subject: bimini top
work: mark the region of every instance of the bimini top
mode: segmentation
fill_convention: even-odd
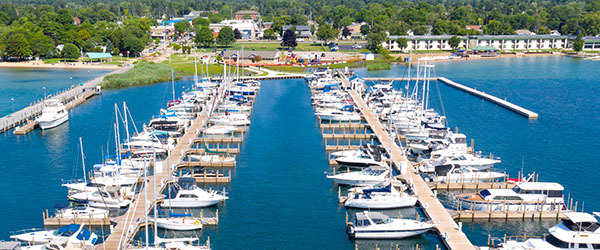
[[[374,222],[376,223],[380,221],[383,222],[390,218],[388,216],[378,212],[373,212],[365,211],[362,213],[357,213],[356,216],[356,220],[367,220],[370,218]]]
[[[527,190],[555,190],[560,191],[564,190],[564,188],[561,184],[553,182],[522,182],[516,184],[520,189]]]
[[[597,219],[592,215],[588,213],[580,212],[570,212],[568,213],[564,213],[564,214],[568,219],[574,223],[580,223],[591,222],[589,223],[597,222]]]

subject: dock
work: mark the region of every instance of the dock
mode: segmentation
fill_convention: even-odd
[[[386,149],[398,171],[403,166],[407,166],[408,171],[401,171],[402,178],[412,181],[411,186],[413,191],[417,197],[425,213],[436,225],[436,229],[439,231],[443,241],[449,249],[461,250],[476,249],[454,220],[434,194],[427,183],[416,172],[411,163],[406,157],[398,145],[394,142],[392,143],[390,135],[383,127],[377,116],[368,106],[357,91],[349,89],[350,84],[349,79],[343,76],[342,83],[347,89],[364,118],[370,126],[373,132],[381,143]]]
[[[183,136],[179,139],[175,148],[170,151],[170,155],[163,162],[163,164],[156,164],[155,168],[154,175],[149,177],[148,183],[153,183],[155,177],[159,185],[155,190],[153,185],[147,185],[148,193],[149,197],[157,197],[166,186],[161,180],[167,179],[171,172],[173,166],[182,161],[188,151],[194,144],[194,139],[198,137],[199,133],[207,122],[209,117],[212,113],[212,107],[215,107],[216,102],[224,95],[224,85],[222,85],[218,91],[217,95],[212,99],[210,104],[196,118]],[[135,198],[135,200],[124,215],[118,218],[118,223],[113,229],[112,233],[105,240],[103,244],[95,246],[95,249],[121,249],[125,246],[127,246],[137,231],[144,218],[150,211],[144,208],[143,195],[145,191],[141,190]],[[211,221],[218,224],[218,219]]]
[[[443,77],[435,77],[433,78],[419,78],[419,80],[430,80],[439,81],[449,86],[457,89],[472,95],[483,99],[512,111],[528,118],[529,119],[538,119],[539,115],[534,112],[507,101],[484,92],[466,86],[455,82],[447,78]],[[383,77],[372,77],[370,78],[363,78],[363,80],[368,81],[409,81],[416,80],[416,78],[405,78]]]
[[[107,75],[123,73],[134,67],[132,65],[106,74],[84,83],[80,85],[72,86],[70,88],[63,90],[58,93],[52,94],[50,98],[61,100],[68,110],[69,110],[82,103],[90,97],[97,94],[97,87]],[[30,104],[29,106],[3,117],[0,117],[0,134],[23,125],[15,134],[20,135],[25,134],[28,132],[32,131],[35,125],[26,125],[35,119],[40,115],[44,106],[43,99]]]

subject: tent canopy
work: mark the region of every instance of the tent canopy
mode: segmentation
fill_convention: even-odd
[[[112,55],[109,53],[101,53],[93,52],[89,52],[85,55],[91,59],[101,59],[112,58]]]

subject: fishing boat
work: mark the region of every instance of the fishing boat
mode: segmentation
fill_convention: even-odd
[[[564,213],[564,217],[560,223],[552,227],[548,230],[550,234],[544,238],[532,238],[522,242],[512,240],[508,240],[499,246],[492,249],[501,250],[553,250],[576,249],[599,249],[600,243],[600,222],[596,219],[600,215],[597,211],[592,214],[581,212]]]
[[[56,99],[50,99],[45,101],[45,105],[42,111],[42,115],[36,119],[37,122],[42,130],[46,129],[50,129],[58,126],[67,121],[68,121],[68,113],[65,107],[60,100]]]
[[[449,165],[442,165],[436,166],[434,172],[431,174],[427,175],[426,180],[431,182],[442,183],[461,183],[484,182],[492,182],[497,180],[497,179],[505,177],[505,174],[503,173],[491,171],[481,171],[477,169],[470,167],[466,167],[455,164],[451,164]]]
[[[487,189],[483,190],[478,193],[472,193],[458,194],[456,198],[460,204],[461,208],[465,210],[492,211],[555,211],[564,209],[564,200],[562,192],[564,190],[563,186],[558,183],[550,182],[519,182],[511,189]]]
[[[327,178],[332,180],[341,185],[356,186],[370,186],[375,185],[384,181],[390,173],[389,167],[381,166],[372,166],[361,171],[355,172],[342,173],[334,175],[328,175]]]
[[[347,207],[363,209],[386,209],[410,207],[415,206],[418,199],[414,196],[408,195],[403,190],[399,190],[390,183],[382,187],[378,187],[366,189],[356,190],[348,193],[347,198],[344,204]]]
[[[173,183],[172,188],[162,203],[161,207],[185,208],[206,207],[215,205],[221,201],[228,199],[228,198],[224,193],[216,191],[206,191],[196,186],[196,181],[194,178],[183,177],[179,178],[177,183]]]
[[[433,229],[435,225],[430,223],[407,219],[399,219],[391,218],[379,212],[364,211],[361,213],[357,213],[355,217],[356,217],[353,223],[349,223],[347,231],[350,237],[357,239],[401,239],[419,235]]]
[[[167,229],[178,231],[184,231],[197,230],[202,229],[202,221],[198,218],[192,217],[191,214],[179,214],[169,211],[169,217],[165,218],[152,218],[158,228],[162,228]]]

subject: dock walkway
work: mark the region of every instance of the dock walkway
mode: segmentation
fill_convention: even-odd
[[[155,169],[153,176],[149,177],[147,188],[149,197],[157,197],[166,185],[162,182],[169,177],[173,166],[181,162],[189,148],[193,145],[195,139],[199,134],[203,126],[207,122],[215,103],[223,96],[224,92],[223,84],[217,95],[212,100],[209,106],[202,111],[192,123],[184,135],[180,138],[178,143],[175,148],[171,150],[169,156],[163,162],[163,164],[156,164],[158,169]],[[145,215],[149,213],[153,206],[151,204],[146,210],[143,200],[144,191],[142,188],[133,203],[125,214],[118,218],[118,222],[113,231],[103,243],[95,246],[95,249],[123,249],[123,247],[128,245],[140,225],[144,223],[143,219]],[[155,191],[153,184],[154,177],[160,184]]]
[[[411,164],[397,144],[391,142],[389,134],[385,130],[376,114],[370,109],[360,95],[356,90],[348,90],[351,96],[374,133],[380,141],[382,146],[386,148],[396,166],[410,166],[408,171],[403,171],[401,174],[404,179],[412,181],[412,188],[427,215],[433,222],[437,224],[436,228],[442,236],[443,240],[450,249],[461,250],[476,249],[458,226],[452,217],[433,193],[426,182],[417,174],[415,174]],[[342,82],[345,87],[350,87],[350,82],[346,77],[342,77]]]
[[[123,73],[134,67],[132,65],[106,74],[84,83],[63,91],[52,96],[51,98],[63,100],[68,110],[81,103],[86,99],[91,96],[90,93],[95,93],[96,87],[100,85],[100,84],[106,75]],[[36,117],[40,115],[43,108],[43,102],[39,101],[31,105],[6,116],[0,118],[0,133],[3,133],[13,128],[27,123],[27,121],[34,121]],[[83,95],[87,98],[82,99]]]

